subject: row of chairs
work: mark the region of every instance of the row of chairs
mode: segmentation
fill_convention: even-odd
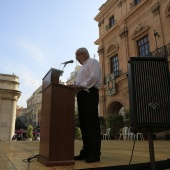
[[[137,142],[140,138],[140,140],[144,140],[143,134],[142,133],[138,133],[134,134],[135,133],[131,132],[131,127],[127,128],[129,127],[124,127],[123,129],[122,127],[122,132],[119,137],[119,139],[120,141],[122,137],[124,141],[125,140],[135,140],[136,137]]]
[[[143,134],[141,133],[137,133],[135,134],[131,132],[131,127],[127,128],[129,127],[126,127],[122,128],[122,133],[120,133],[119,140],[123,139],[124,140],[135,140],[136,137],[137,142],[140,138],[140,140],[144,140]],[[105,131],[107,132],[103,134],[103,140],[110,140],[111,139],[110,134],[110,132],[111,128],[109,128]]]

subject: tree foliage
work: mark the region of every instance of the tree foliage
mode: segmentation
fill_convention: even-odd
[[[22,129],[26,130],[27,128],[27,126],[19,119],[21,118],[16,118],[15,126],[15,130],[18,130]]]
[[[29,125],[27,129],[27,137],[31,139],[33,138],[33,126],[31,125]]]
[[[119,134],[119,130],[123,127],[124,127],[124,117],[122,115],[118,114],[114,114],[112,115],[108,115],[107,119],[108,127],[112,128],[111,129],[111,136],[115,136],[115,135]]]
[[[124,110],[124,120],[125,126],[130,127],[130,110]]]
[[[80,127],[78,114],[76,112],[74,118],[75,123],[75,127]]]

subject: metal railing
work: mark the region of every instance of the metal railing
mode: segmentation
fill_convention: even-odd
[[[122,70],[116,70],[118,71],[114,72],[115,76],[115,79],[121,76],[122,76]]]
[[[116,81],[117,78],[122,76],[122,70],[118,70],[114,72],[114,78]],[[105,80],[107,76],[104,78],[104,85],[106,85],[106,81]]]
[[[161,46],[163,47],[158,48],[154,51],[150,53],[147,55],[145,56],[148,57],[166,57],[170,56],[170,43],[165,46]]]
[[[116,20],[114,20],[116,19],[112,20],[112,22],[111,22],[107,25],[106,26],[106,31],[115,25]]]
[[[169,57],[170,55],[170,43],[166,45],[159,48],[145,56],[146,57]],[[118,71],[114,72],[115,78],[116,80],[117,78],[122,76],[122,70],[116,70]]]

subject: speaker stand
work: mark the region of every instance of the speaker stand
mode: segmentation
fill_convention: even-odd
[[[155,160],[154,149],[153,138],[153,134],[152,129],[149,129],[149,134],[148,139],[149,145],[150,159],[151,166],[151,170],[156,170]]]

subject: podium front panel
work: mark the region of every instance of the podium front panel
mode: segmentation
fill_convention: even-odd
[[[51,84],[48,87],[43,93],[42,102],[42,109],[40,133],[41,133],[40,140],[40,153],[39,161],[47,166],[62,165],[67,165],[74,164],[74,111],[75,93],[74,89],[72,89],[66,86],[62,85]]]

